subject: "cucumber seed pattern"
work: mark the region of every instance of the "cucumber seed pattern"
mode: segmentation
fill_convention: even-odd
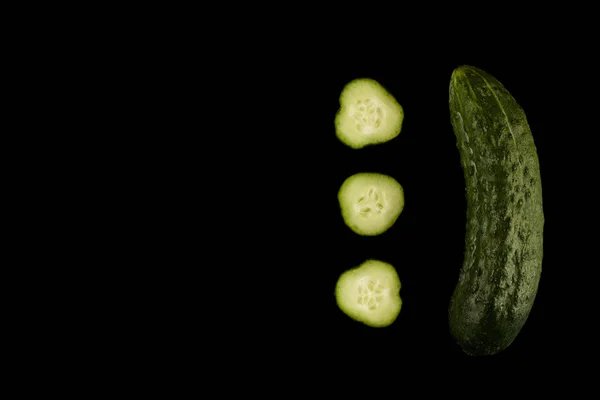
[[[381,214],[385,207],[385,201],[383,192],[381,195],[375,187],[370,187],[365,195],[361,196],[355,206],[355,208],[359,215],[366,218],[370,217],[373,213],[377,214]]]
[[[376,309],[380,306],[383,301],[383,299],[385,288],[378,280],[373,280],[368,278],[364,278],[358,282],[358,296],[357,300],[358,304],[367,309],[371,310],[371,311]]]
[[[357,131],[362,134],[369,135],[377,131],[380,126],[385,115],[381,104],[376,100],[367,98],[362,100],[357,100],[354,105],[350,107],[349,112],[350,115],[353,119]]]

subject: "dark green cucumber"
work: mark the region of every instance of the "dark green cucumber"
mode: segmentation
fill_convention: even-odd
[[[471,355],[492,355],[506,349],[515,339],[526,322],[536,297],[542,269],[544,219],[539,161],[531,130],[523,110],[506,88],[490,74],[472,66],[461,66],[453,71],[449,88],[451,120],[456,139],[466,183],[467,217],[464,261],[457,285],[452,295],[449,308],[449,324],[451,333],[464,352]]]

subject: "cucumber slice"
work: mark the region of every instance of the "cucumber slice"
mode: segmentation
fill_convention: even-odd
[[[402,305],[402,300],[400,296],[401,283],[398,274],[392,265],[378,260],[367,260],[360,265],[341,274],[336,284],[335,295],[337,304],[341,311],[351,318],[370,327],[386,327],[390,325],[398,318]]]
[[[338,192],[338,199],[345,224],[356,233],[363,236],[375,236],[381,234],[387,230],[394,224],[404,208],[404,194],[402,186],[392,177],[378,173],[357,173],[347,178],[341,186]]]
[[[404,116],[403,109],[393,96],[381,85],[377,81],[368,78],[354,79],[344,87],[339,99],[340,107],[335,118],[336,134],[340,141],[350,147],[357,149],[367,146],[386,142],[398,136],[401,130]]]

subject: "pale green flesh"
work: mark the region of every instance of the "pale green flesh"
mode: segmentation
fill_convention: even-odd
[[[340,106],[335,119],[336,134],[340,141],[348,146],[356,149],[371,145],[387,142],[398,136],[401,130],[404,116],[403,109],[393,96],[375,80],[363,78],[354,80],[345,86],[340,96]]]
[[[386,327],[394,323],[400,312],[402,305],[400,294],[401,283],[398,274],[392,265],[378,260],[367,260],[358,267],[345,271],[339,278],[336,285],[335,295],[338,306],[343,313],[355,320],[371,327]]]
[[[344,181],[338,192],[338,199],[343,219],[346,225],[357,234],[365,236],[375,236],[384,233],[396,222],[404,207],[404,194],[402,186],[393,178],[387,175],[376,173],[359,173],[351,176]]]

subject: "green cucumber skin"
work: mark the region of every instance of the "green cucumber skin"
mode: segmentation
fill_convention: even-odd
[[[449,323],[451,333],[464,352],[471,355],[492,355],[504,350],[514,341],[528,318],[537,293],[542,268],[544,219],[540,170],[536,147],[524,111],[504,86],[491,75],[475,67],[461,66],[453,72],[449,89],[451,120],[466,182],[467,218],[464,261],[457,285],[452,295],[449,308]]]

